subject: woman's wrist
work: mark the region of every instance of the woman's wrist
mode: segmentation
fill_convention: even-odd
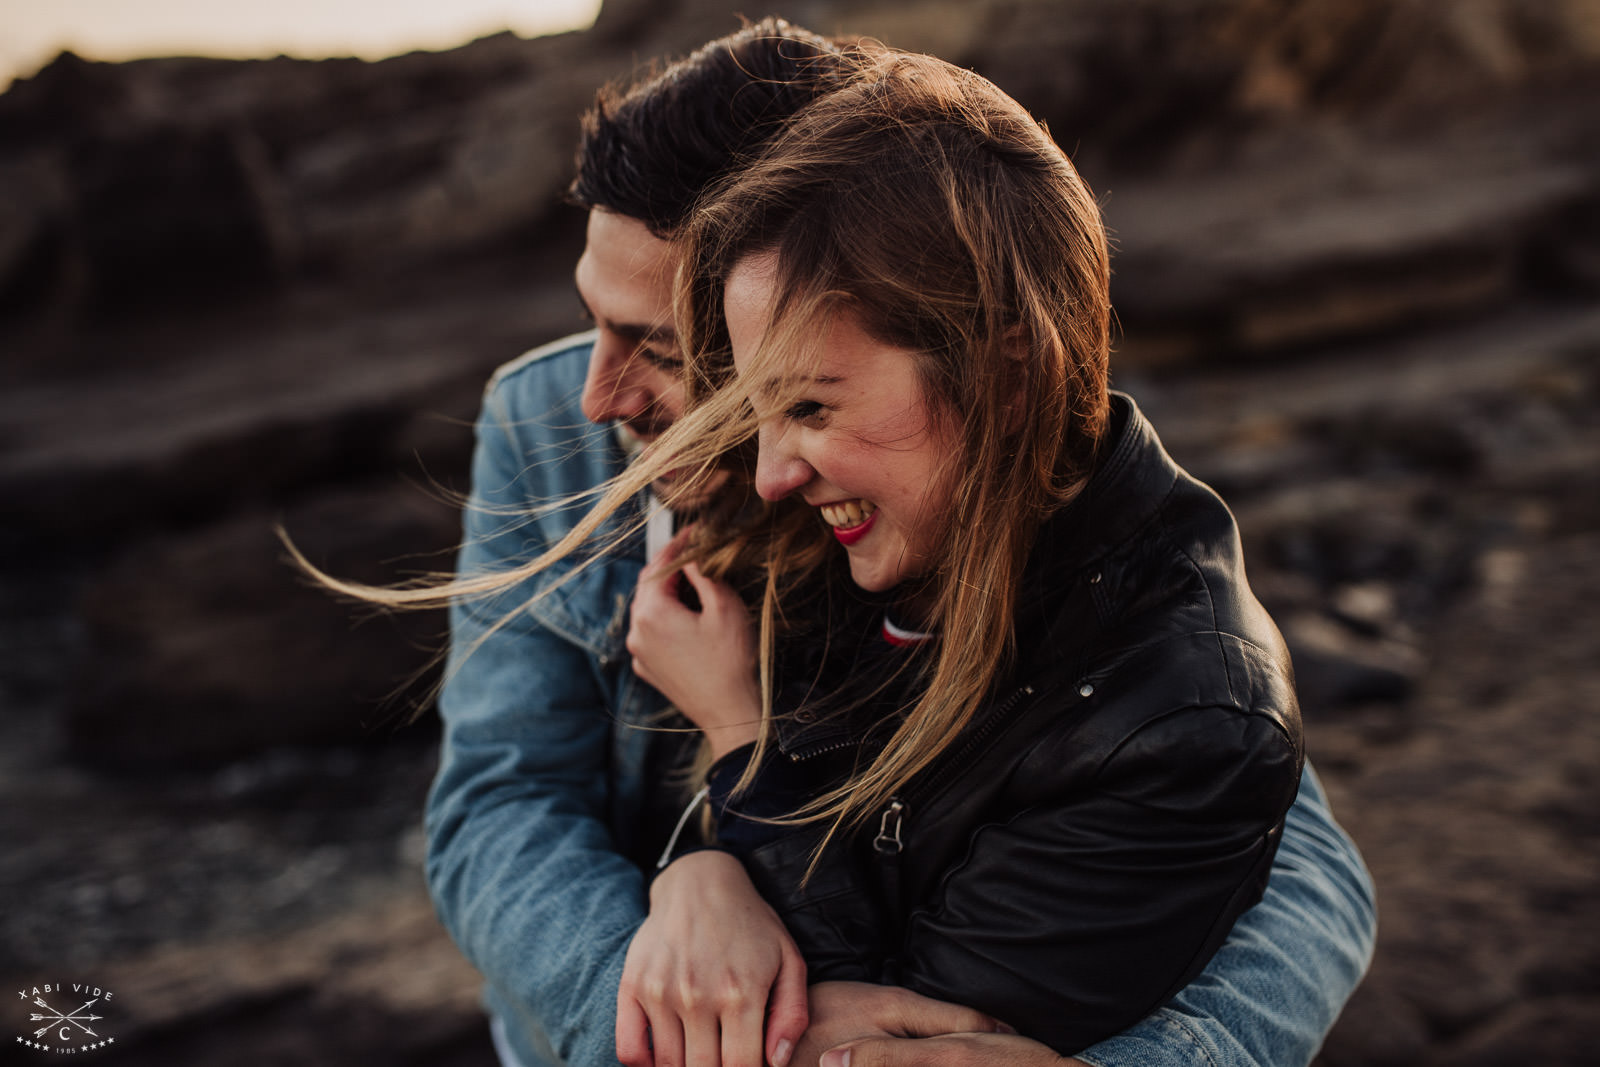
[[[749,723],[740,723],[706,729],[702,730],[714,760],[720,760],[736,750],[755,743],[758,737],[759,729],[758,723],[753,721]]]
[[[673,891],[673,883],[682,878],[688,878],[695,882],[721,872],[719,868],[731,873],[735,867],[743,877],[744,869],[740,860],[726,850],[714,845],[697,845],[676,854],[652,874],[647,891],[651,902],[652,911],[659,904],[658,893],[669,893]],[[730,863],[733,867],[722,867]]]

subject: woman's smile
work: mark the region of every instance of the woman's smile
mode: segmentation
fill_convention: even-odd
[[[775,258],[758,253],[738,262],[727,280],[724,304],[734,361],[761,415],[755,489],[768,501],[797,495],[813,507],[846,551],[853,581],[864,589],[883,592],[932,570],[948,512],[951,456],[957,453],[951,419],[924,395],[918,352],[880,341],[866,333],[847,304],[838,307],[813,329],[773,325],[770,315],[776,296]],[[802,352],[777,348],[797,336]],[[771,396],[781,390],[781,404]]]
[[[819,505],[819,510],[824,521],[832,528],[834,536],[847,548],[864,538],[874,524],[877,508],[869,501],[857,499],[835,503]]]

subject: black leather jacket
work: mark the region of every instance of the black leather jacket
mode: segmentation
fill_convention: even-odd
[[[826,849],[809,880],[804,879],[821,827],[787,831],[743,855],[755,883],[779,911],[807,958],[810,980],[849,979],[897,984],[926,995],[980,1009],[1067,1054],[1127,1028],[1159,1006],[1199,973],[1243,911],[1260,897],[1302,766],[1300,726],[1289,659],[1278,632],[1247,586],[1235,522],[1221,499],[1174,464],[1130,398],[1114,393],[1112,435],[1099,468],[1078,501],[1047,522],[1028,568],[1018,623],[1018,662],[959,741],[866,826]],[[778,725],[779,776],[811,775],[811,789],[847,773],[873,741],[846,717],[819,720],[803,711]]]

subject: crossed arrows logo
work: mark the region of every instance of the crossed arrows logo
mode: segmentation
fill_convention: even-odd
[[[65,1024],[70,1023],[91,1037],[100,1036],[85,1023],[101,1019],[103,1016],[92,1014],[80,1014],[88,1011],[100,998],[93,999],[66,1015],[51,1006],[41,997],[35,996],[33,1003],[51,1013],[47,1015],[35,1012],[30,1015],[31,1021],[46,1020],[46,1025],[34,1032],[34,1037],[39,1038],[58,1025],[62,1025],[62,1029],[66,1030]]]

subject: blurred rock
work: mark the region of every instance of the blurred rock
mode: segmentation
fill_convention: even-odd
[[[225,291],[257,286],[278,275],[280,252],[275,249],[264,201],[271,193],[260,187],[249,158],[259,152],[240,135],[224,129],[148,128],[124,135],[112,135],[74,146],[67,154],[67,168],[76,178],[73,230],[94,290],[87,296],[94,307],[115,311],[134,304],[159,306],[175,299],[187,307]]]
[[[58,175],[50,187],[0,166],[0,189],[34,225],[33,243],[90,280],[78,297],[85,311],[118,311],[153,301],[195,306],[221,286],[237,290],[314,271],[419,260],[516,238],[558,206],[581,111],[597,86],[627,62],[602,50],[597,56],[575,47],[575,35],[525,41],[504,33],[443,54],[418,53],[374,64],[352,60],[294,61],[149,60],[111,66],[66,55],[0,97],[0,164],[27,157]],[[16,306],[20,270],[23,241],[0,238],[0,295]]]
[[[247,514],[162,543],[136,546],[85,590],[82,612],[88,630],[87,661],[73,671],[65,739],[74,758],[99,767],[125,769],[214,764],[278,746],[359,742],[393,728],[428,692],[418,677],[444,643],[442,612],[353,622],[353,610],[291,571],[267,514]],[[405,560],[413,571],[447,571],[459,528],[452,509],[427,499],[415,486],[401,484],[389,489],[352,491],[310,500],[283,515],[283,525],[315,563],[350,581],[381,581],[390,576],[383,561]],[[393,692],[408,677],[414,684]]]
[[[1516,1060],[1539,1063],[1548,1067],[1584,1067],[1593,1062],[1593,1049],[1600,1046],[1600,995],[1590,994],[1540,999],[1514,1006],[1467,1038],[1440,1052],[1433,1060],[1457,1067],[1492,1067]]]
[[[486,1017],[478,1003],[479,980],[440,928],[425,897],[415,889],[369,902],[368,906],[278,937],[242,937],[196,949],[175,946],[121,962],[94,980],[119,994],[114,1017],[118,1059],[129,1064],[198,1067],[217,1063],[214,1032],[226,1032],[236,1051],[228,1058],[237,1064],[304,1063],[492,1064]]]
[[[1397,641],[1379,639],[1358,633],[1332,618],[1306,612],[1278,620],[1294,661],[1297,690],[1303,705],[1310,710],[1325,710],[1363,702],[1401,702],[1413,695],[1425,665],[1417,649]]]
[[[251,305],[119,328],[106,325],[86,333],[65,352],[51,353],[28,379],[0,391],[0,492],[8,501],[8,522],[0,541],[101,551],[132,535],[203,522],[261,503],[286,504],[302,493],[395,471],[439,476],[458,489],[471,445],[470,423],[492,367],[524,349],[582,326],[569,278],[582,218],[575,214],[548,234],[547,257],[531,264],[497,261],[457,266],[440,279],[414,274],[372,283],[320,288],[306,285]]]
[[[1118,304],[1124,320],[1150,335],[1148,352],[1264,351],[1471,309],[1533,285],[1593,287],[1597,172],[1594,109],[1560,107],[1600,86],[1600,37],[1580,3],[1482,0],[1441,10],[1418,4],[1243,1],[1198,6],[1166,0],[1062,0],[1056,3],[811,3],[788,12],[797,22],[932,51],[988,74],[1047,119],[1107,200],[1108,216],[1120,235]],[[608,4],[592,32],[525,41],[503,33],[442,54],[414,54],[380,62],[172,59],[106,66],[66,55],[0,97],[0,144],[60,174],[51,188],[0,166],[0,188],[31,223],[0,231],[0,296],[17,306],[20,265],[50,258],[89,280],[75,296],[96,308],[184,295],[195,278],[212,285],[351,270],[502,244],[544,220],[565,184],[578,113],[601,82],[627,74],[642,55],[682,52],[734,27],[724,4],[702,0],[670,6]],[[34,286],[51,272],[25,271]]]

